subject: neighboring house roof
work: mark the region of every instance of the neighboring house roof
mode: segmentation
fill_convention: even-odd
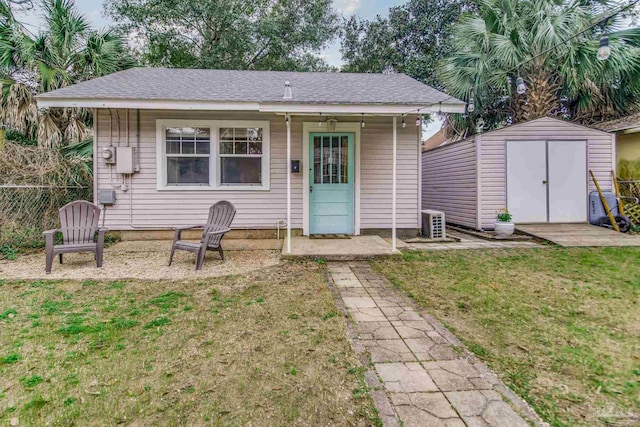
[[[428,86],[404,74],[255,71],[152,68],[132,68],[103,77],[90,80],[36,96],[41,106],[60,106],[54,101],[62,101],[69,105],[74,101],[96,101],[100,100],[141,101],[172,101],[198,103],[212,102],[274,104],[378,105],[425,106],[441,103],[451,109],[464,111],[464,102]],[[291,82],[292,96],[289,100],[284,98],[285,81]]]
[[[446,135],[446,129],[441,129],[425,141],[422,148],[423,151],[427,151],[445,144],[449,141]]]
[[[622,132],[626,131],[630,133],[640,132],[640,112],[633,114],[613,120],[596,124],[594,127],[601,130],[609,132]]]

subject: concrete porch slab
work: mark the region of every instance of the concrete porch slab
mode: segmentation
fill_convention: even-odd
[[[623,246],[640,246],[640,235],[632,235],[616,232],[610,229],[595,226],[588,224],[516,224],[518,230],[538,238],[549,241],[558,245],[568,247],[592,247]]]
[[[400,251],[392,252],[391,248],[391,244],[379,236],[368,235],[366,236],[355,236],[349,239],[310,239],[306,236],[292,237],[291,244],[291,254],[286,253],[287,246],[286,239],[283,245],[282,254],[283,257],[292,259],[299,258],[307,258],[316,259],[321,258],[330,261],[340,261],[363,260],[381,257],[396,256],[401,256]]]

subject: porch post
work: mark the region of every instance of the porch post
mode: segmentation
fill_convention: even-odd
[[[396,116],[393,116],[393,133],[392,156],[392,252],[396,252],[397,248],[396,247],[396,186],[397,146],[397,123]]]
[[[291,254],[291,173],[290,169],[291,161],[291,129],[290,116],[287,112],[286,117],[287,143],[287,159],[286,166],[287,188],[287,219],[286,217],[287,229],[286,237],[287,243],[287,248],[286,250],[287,254]]]

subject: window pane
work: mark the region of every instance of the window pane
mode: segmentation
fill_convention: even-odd
[[[220,143],[220,154],[233,154],[233,142],[226,141],[224,141]]]
[[[330,137],[323,137],[323,150],[322,155],[323,173],[322,171],[323,179],[323,183],[330,183],[330,176],[329,172],[330,164],[330,153],[331,149],[330,144]]]
[[[341,139],[341,176],[340,183],[349,183],[348,166],[348,136],[342,136]]]
[[[235,154],[247,154],[247,142],[236,142],[235,145]]]
[[[314,184],[321,184],[322,182],[321,167],[322,169],[321,144],[321,138],[317,136],[314,139],[314,157],[313,161],[314,169]]]
[[[182,144],[182,154],[195,154],[195,142],[193,141],[183,141]]]
[[[167,140],[166,149],[167,154],[180,154],[180,142],[178,139],[177,141],[173,140]]]
[[[234,131],[234,140],[237,141],[247,141],[248,137],[247,128],[235,128]]]
[[[223,140],[233,140],[233,128],[221,128],[220,131],[220,139]]]
[[[226,184],[261,184],[261,158],[239,157],[221,157],[221,183]]]
[[[249,154],[262,154],[262,142],[258,141],[250,141],[249,144]]]
[[[263,139],[262,132],[262,128],[249,128],[248,130],[247,128],[248,135],[248,139],[251,141],[262,141]]]
[[[339,168],[340,164],[339,159],[340,150],[339,143],[339,138],[336,136],[332,138],[331,166],[330,172],[331,176],[331,183],[339,183]]]
[[[199,154],[210,154],[210,142],[208,141],[203,141],[197,140],[196,143],[196,153]]]
[[[179,185],[192,184],[198,185],[202,184],[207,185],[209,184],[209,158],[181,158],[169,157],[167,160],[167,184]]]

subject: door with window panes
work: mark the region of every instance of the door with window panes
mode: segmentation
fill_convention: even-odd
[[[309,218],[310,234],[354,234],[354,133],[311,133],[310,138],[310,157]]]

